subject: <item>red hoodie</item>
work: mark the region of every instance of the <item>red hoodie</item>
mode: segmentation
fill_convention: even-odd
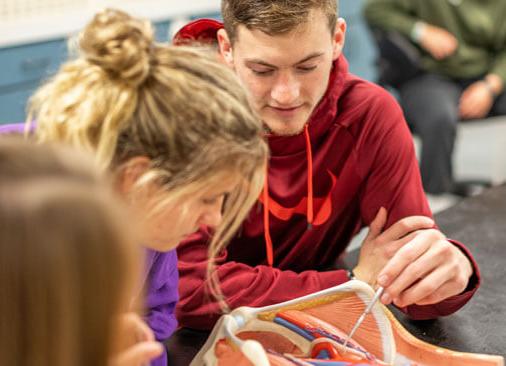
[[[342,55],[334,64],[326,93],[313,113],[308,124],[310,145],[304,133],[294,136],[267,136],[271,152],[268,173],[269,215],[268,226],[273,245],[274,267],[268,266],[264,232],[264,198],[253,208],[239,233],[217,259],[217,269],[223,293],[230,307],[247,306],[259,307],[285,301],[340,284],[349,279],[345,270],[328,270],[344,252],[352,237],[363,227],[369,225],[381,207],[388,209],[387,227],[407,216],[416,215],[432,216],[422,186],[412,138],[397,102],[383,89],[348,73],[347,61]],[[181,325],[193,328],[211,328],[220,315],[220,308],[209,293],[205,284],[208,235],[201,231],[179,246],[180,296],[177,313]],[[460,243],[452,241],[472,260],[474,273],[465,292],[434,305],[422,306],[414,305],[401,309],[415,319],[433,318],[455,312],[469,300],[479,286],[480,278],[478,267],[469,251]],[[210,34],[216,33],[216,22],[199,21],[184,30],[193,29]],[[308,146],[312,154],[312,175],[308,170]],[[311,207],[311,198],[314,217],[308,220],[308,200]],[[308,183],[312,178],[313,194],[308,196]],[[308,229],[308,221],[312,221],[312,228]],[[201,40],[200,33],[192,36]]]

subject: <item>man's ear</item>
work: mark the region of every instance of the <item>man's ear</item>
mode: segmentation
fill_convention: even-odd
[[[133,158],[132,158],[121,167],[117,177],[117,187],[119,191],[124,197],[128,197],[133,191],[139,179],[150,169],[151,165],[151,161],[148,157],[142,156],[138,156]]]
[[[233,67],[234,65],[232,45],[230,41],[230,39],[225,29],[221,28],[223,29],[218,30],[217,35],[220,53],[222,57],[226,63],[229,67]]]
[[[345,20],[342,18],[338,18],[333,36],[332,43],[333,41],[333,60],[336,60],[341,54],[344,47],[346,30],[347,26]]]

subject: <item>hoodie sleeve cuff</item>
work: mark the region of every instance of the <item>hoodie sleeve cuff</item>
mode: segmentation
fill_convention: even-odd
[[[473,294],[481,284],[481,274],[478,265],[473,256],[467,247],[466,247],[461,243],[455,240],[448,239],[448,241],[460,249],[466,256],[470,261],[473,268],[473,273],[469,280],[468,284],[466,288],[462,294],[472,291]]]
[[[449,242],[458,247],[467,257],[470,261],[473,267],[473,273],[469,280],[467,287],[462,293],[448,298],[436,304],[428,305],[412,305],[399,309],[415,320],[433,319],[438,317],[450,315],[461,308],[471,299],[481,283],[481,275],[477,264],[474,258],[468,249],[461,243],[457,241],[449,239]]]
[[[344,269],[339,269],[341,270],[336,270],[323,272],[319,272],[320,281],[322,290],[328,288],[336,286],[346,282],[350,280],[349,271]]]

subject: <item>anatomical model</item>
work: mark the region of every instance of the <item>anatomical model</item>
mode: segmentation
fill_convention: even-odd
[[[374,295],[373,289],[365,283],[354,280],[338,286],[283,303],[261,308],[241,307],[222,317],[216,325],[207,342],[192,362],[190,366],[285,366],[311,366],[324,365],[329,366],[370,365],[421,366],[445,365],[450,366],[504,366],[503,357],[498,356],[456,352],[429,344],[416,338],[408,332],[382,304],[376,303],[351,340],[344,346],[346,336],[349,332]]]

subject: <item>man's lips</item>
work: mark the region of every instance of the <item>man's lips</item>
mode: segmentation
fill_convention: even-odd
[[[274,110],[282,112],[289,112],[294,111],[302,107],[302,105],[295,106],[291,107],[283,107],[271,106],[269,105],[268,107]]]
[[[280,107],[268,106],[268,109],[272,111],[275,114],[283,118],[292,118],[302,109],[303,105],[298,105],[300,106],[288,107]]]

